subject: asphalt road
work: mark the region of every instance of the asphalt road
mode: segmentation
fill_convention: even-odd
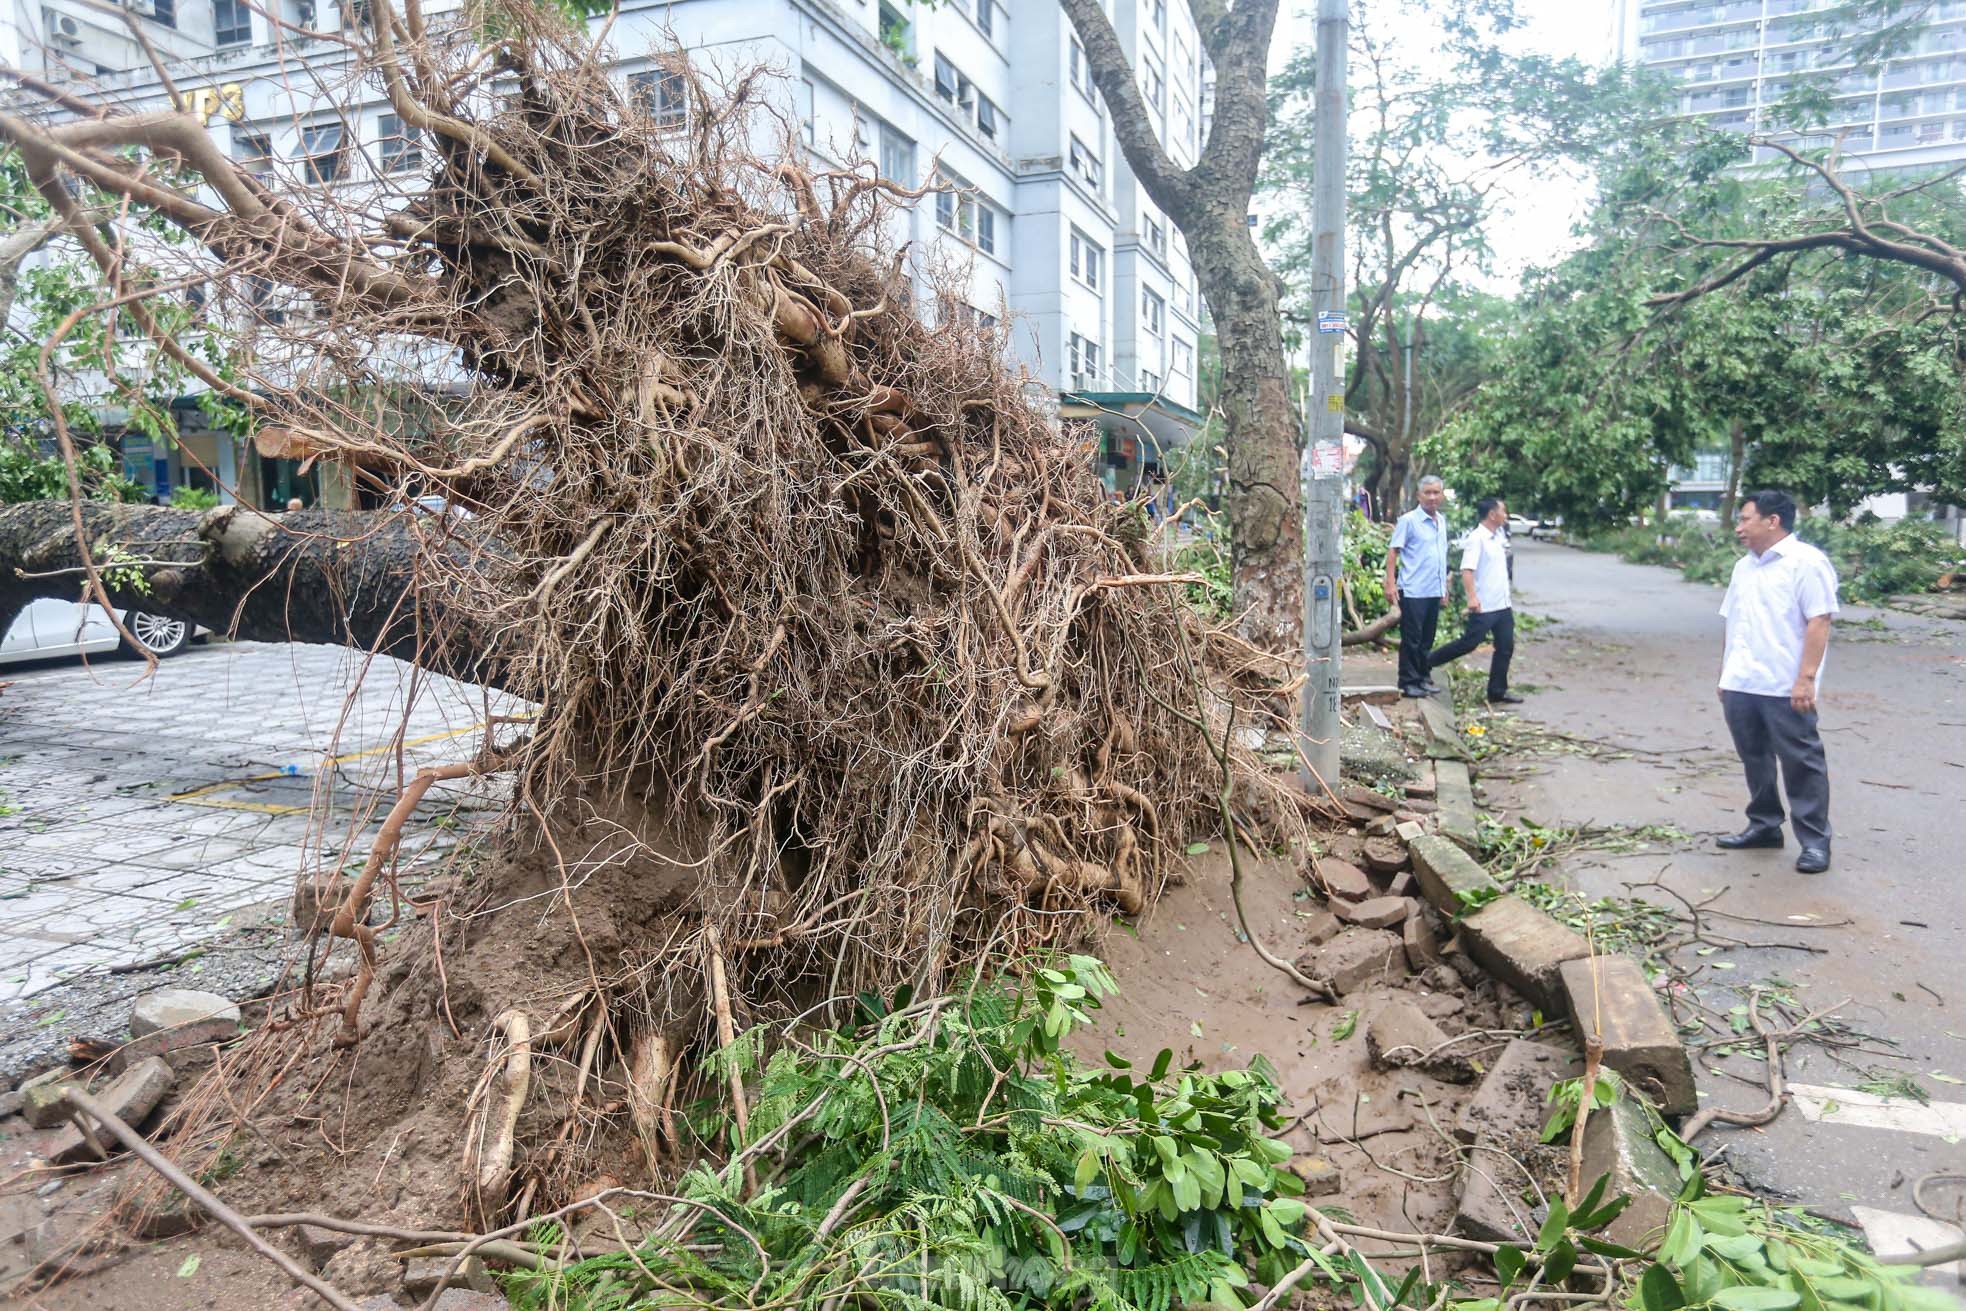
[[[1745,791],[1714,693],[1721,644],[1720,589],[1686,582],[1672,572],[1560,546],[1518,545],[1518,609],[1558,621],[1518,646],[1516,682],[1529,696],[1526,715],[1579,741],[1524,762],[1538,773],[1483,785],[1486,807],[1550,824],[1671,825],[1694,838],[1628,855],[1591,854],[1570,859],[1561,873],[1586,893],[1618,895],[1655,877],[1688,900],[1771,923],[1711,917],[1714,935],[1809,944],[1815,951],[1736,948],[1694,958],[1693,987],[1703,1003],[1725,1013],[1755,982],[1787,981],[1808,1007],[1829,1007],[1872,1040],[1839,1061],[1812,1047],[1795,1052],[1786,1065],[1791,1084],[1847,1090],[1797,1097],[1765,1131],[1716,1127],[1699,1141],[1707,1153],[1721,1147],[1746,1180],[1767,1191],[1846,1216],[1854,1204],[1913,1214],[1912,1185],[1930,1172],[1966,1169],[1966,897],[1961,818],[1966,808],[1966,624],[1846,606],[1835,631],[1825,673],[1821,720],[1831,774],[1834,864],[1825,876],[1794,872],[1794,838],[1783,851],[1718,852],[1711,837],[1742,827]],[[1761,1065],[1737,1058],[1698,1073],[1706,1103],[1750,1110],[1766,1102]],[[1867,1070],[1914,1077],[1932,1104],[1897,1097],[1873,1114],[1858,1088]],[[1939,1191],[1949,1213],[1966,1192]],[[1594,758],[1579,743],[1601,745]]]

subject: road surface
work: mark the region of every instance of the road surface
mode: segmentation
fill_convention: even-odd
[[[1834,863],[1825,876],[1797,875],[1793,834],[1782,851],[1717,852],[1711,837],[1742,828],[1745,791],[1714,693],[1721,644],[1720,589],[1686,582],[1673,572],[1561,546],[1518,544],[1518,609],[1558,621],[1518,645],[1515,679],[1529,698],[1524,717],[1611,751],[1595,758],[1574,748],[1533,756],[1528,778],[1484,783],[1485,807],[1548,824],[1671,825],[1697,836],[1682,849],[1572,857],[1561,873],[1589,895],[1617,894],[1655,877],[1688,899],[1773,924],[1713,919],[1716,935],[1807,943],[1819,951],[1733,949],[1698,958],[1694,986],[1706,1004],[1726,1013],[1751,983],[1786,979],[1811,1009],[1844,1002],[1837,1014],[1875,1040],[1840,1064],[1818,1048],[1801,1048],[1787,1063],[1798,1096],[1765,1131],[1715,1127],[1698,1141],[1704,1152],[1725,1146],[1730,1163],[1758,1188],[1842,1215],[1855,1204],[1913,1214],[1912,1185],[1925,1174],[1966,1168],[1966,936],[1966,624],[1846,606],[1834,633],[1824,679],[1821,718],[1831,776]],[[1736,1078],[1699,1070],[1704,1103],[1749,1110],[1766,1102],[1758,1063],[1727,1061]],[[1864,1069],[1916,1078],[1932,1105],[1900,1097],[1873,1108],[1860,1090]],[[1935,1192],[1949,1211],[1963,1194],[1955,1187]]]

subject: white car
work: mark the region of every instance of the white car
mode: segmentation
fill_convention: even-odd
[[[115,651],[125,645],[107,611],[96,604],[54,599],[40,599],[30,602],[0,638],[0,664],[27,660]],[[119,611],[124,626],[147,651],[160,658],[180,653],[204,629],[195,630],[184,622],[134,610]]]

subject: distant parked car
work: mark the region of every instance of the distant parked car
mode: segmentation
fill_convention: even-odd
[[[36,659],[114,651],[126,644],[106,611],[97,604],[53,599],[41,599],[30,602],[0,638],[0,664]],[[160,658],[176,655],[205,630],[196,629],[184,622],[136,610],[119,611],[124,626],[143,649]]]
[[[1539,521],[1524,515],[1511,513],[1507,518],[1507,530],[1512,537],[1519,535],[1527,536],[1532,535]]]

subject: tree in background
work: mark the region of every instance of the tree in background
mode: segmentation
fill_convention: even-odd
[[[1635,143],[1608,178],[1584,249],[1530,280],[1493,375],[1472,402],[1425,449],[1453,480],[1495,487],[1523,507],[1578,522],[1624,518],[1659,503],[1673,468],[1709,451],[1728,453],[1729,483],[1720,508],[1728,514],[1743,485],[1779,484],[1842,515],[1878,492],[1926,489],[1947,502],[1966,499],[1966,426],[1957,284],[1939,266],[1966,236],[1956,180],[1928,177],[1880,182],[1862,191],[1843,181],[1833,148],[1810,157],[1779,153],[1780,171],[1742,172],[1751,141],[1665,125]],[[1864,251],[1863,230],[1903,250]]]
[[[1577,60],[1511,53],[1506,38],[1519,23],[1508,0],[1461,4],[1407,0],[1393,8],[1362,12],[1353,30],[1351,135],[1347,245],[1354,354],[1346,384],[1347,430],[1366,441],[1372,455],[1365,484],[1381,514],[1395,510],[1413,473],[1415,447],[1474,391],[1488,370],[1484,355],[1504,306],[1471,288],[1469,278],[1490,269],[1492,231],[1507,218],[1507,193],[1514,180],[1592,164],[1627,130],[1632,116],[1656,112],[1660,93],[1618,71],[1595,71]],[[1301,48],[1272,87],[1278,107],[1262,187],[1278,203],[1265,235],[1280,246],[1279,268],[1291,282],[1290,303],[1308,305],[1312,234],[1309,218],[1314,154],[1315,53]]]
[[[1235,606],[1244,638],[1271,651],[1297,651],[1302,645],[1304,548],[1298,467],[1299,444],[1282,333],[1279,281],[1266,262],[1247,221],[1269,122],[1267,64],[1278,0],[1188,0],[1215,75],[1212,121],[1197,163],[1185,169],[1174,164],[1151,126],[1151,114],[1120,39],[1099,0],[1060,0],[1081,39],[1096,87],[1110,109],[1116,139],[1142,189],[1183,235],[1221,347],[1220,404],[1227,464],[1226,502]]]

